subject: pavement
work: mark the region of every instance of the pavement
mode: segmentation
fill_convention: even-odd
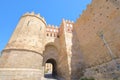
[[[53,74],[48,73],[46,74],[45,75],[45,80],[58,80],[51,75]]]

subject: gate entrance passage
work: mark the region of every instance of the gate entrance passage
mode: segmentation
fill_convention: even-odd
[[[45,68],[44,72],[45,74],[44,73],[45,78],[57,78],[57,65],[55,60],[53,59],[48,59],[45,64]]]

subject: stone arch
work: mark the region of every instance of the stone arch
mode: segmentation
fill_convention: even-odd
[[[54,43],[48,43],[45,47],[45,49],[43,53],[43,65],[45,69],[45,64],[47,63],[51,63],[53,67],[52,66],[53,70],[52,68],[52,73],[53,77],[56,77],[57,75],[57,71],[58,57],[58,53],[59,55],[58,49],[55,45]]]
[[[49,46],[54,46],[52,47],[56,48],[59,52],[58,45],[55,44],[57,43],[50,41],[45,44],[45,49]]]
[[[56,60],[57,62],[58,56],[58,49],[53,45],[49,45],[45,46],[45,49],[43,53],[43,63],[44,65],[46,61],[50,58],[52,58]]]
[[[52,76],[55,77],[57,76],[57,62],[52,58],[48,59],[45,63],[51,63],[52,65]]]

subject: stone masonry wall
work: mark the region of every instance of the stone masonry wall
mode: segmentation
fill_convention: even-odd
[[[43,61],[43,57],[39,54],[35,52],[20,50],[6,50],[2,52],[2,56],[0,62],[0,79],[3,80],[37,80],[42,79],[44,72],[43,74],[43,70],[44,70],[41,62]]]
[[[75,26],[75,30],[77,34],[77,36],[79,40],[80,47],[85,57],[86,63],[89,67],[92,66],[103,63],[103,62],[110,61],[111,59],[109,52],[105,45],[103,41],[99,36],[100,32],[103,32],[103,34],[110,47],[112,51],[118,59],[119,56],[120,58],[119,49],[119,37],[120,21],[120,12],[119,8],[120,6],[118,6],[112,2],[114,0],[93,0],[92,4],[90,5],[88,5],[88,7],[86,11],[84,11],[80,18],[77,20],[74,26]],[[116,1],[119,5],[119,0],[117,0]]]
[[[84,57],[84,61],[86,66],[84,67],[89,68],[90,68],[94,67],[98,65],[101,65],[108,62],[112,61],[112,59],[110,55],[110,50],[107,49],[106,45],[107,43],[111,50],[114,55],[114,58],[120,58],[120,46],[119,42],[120,38],[120,8],[120,0],[93,0],[92,3],[93,4],[88,5],[87,10],[86,9],[80,17],[76,22],[74,26],[75,28],[75,32],[77,33],[77,37],[79,41],[80,49]],[[104,38],[107,42],[105,45],[104,42],[100,36],[101,34],[105,37]]]
[[[67,49],[65,39],[65,31],[66,33],[65,28],[64,22],[63,20],[60,26],[60,45],[61,43],[60,47],[61,45],[60,50],[58,64],[60,65],[58,65],[59,79],[62,80],[70,80],[70,75],[69,71],[70,73],[68,62]]]

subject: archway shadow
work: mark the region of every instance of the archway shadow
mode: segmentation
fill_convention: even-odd
[[[47,66],[50,70],[50,73],[48,70],[47,73],[44,74],[44,77],[50,79],[57,79],[57,65],[55,60],[53,59],[48,59],[46,62],[46,64],[49,63],[49,65],[53,65],[49,67]],[[46,67],[46,66],[45,65],[45,67]]]

